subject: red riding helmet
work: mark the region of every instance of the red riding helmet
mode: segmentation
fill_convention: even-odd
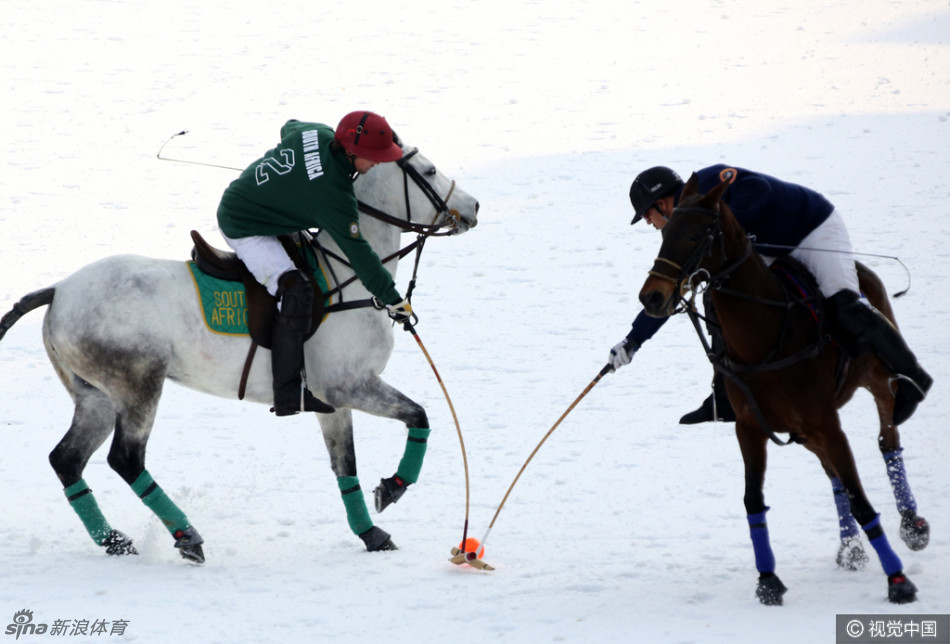
[[[343,116],[335,132],[335,138],[347,151],[356,156],[375,162],[390,162],[400,159],[403,154],[401,147],[395,143],[392,130],[384,117],[369,111],[356,111]]]

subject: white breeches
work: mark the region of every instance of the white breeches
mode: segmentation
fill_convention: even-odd
[[[276,296],[279,277],[287,271],[296,270],[296,267],[288,255],[280,241],[276,237],[254,236],[237,239],[232,239],[222,234],[226,242],[243,262],[258,282],[265,286],[271,295]]]
[[[859,294],[860,290],[851,241],[843,219],[835,209],[824,222],[804,239],[789,255],[803,264],[815,277],[820,291],[827,299],[845,288]],[[775,258],[765,258],[769,264]]]

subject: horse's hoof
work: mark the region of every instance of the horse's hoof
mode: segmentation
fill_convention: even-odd
[[[930,526],[926,519],[913,513],[902,514],[900,529],[900,536],[910,550],[917,551],[924,549],[929,543]]]
[[[381,512],[390,505],[398,501],[409,486],[395,475],[393,477],[381,479],[380,483],[374,490],[374,504],[377,512]]]
[[[361,534],[359,536],[366,546],[367,551],[372,552],[396,550],[399,548],[391,541],[390,534],[374,525],[373,527]]]
[[[202,564],[205,562],[205,557],[203,553],[203,549],[199,544],[194,546],[188,546],[180,548],[179,549],[182,558],[193,563]]]
[[[760,576],[756,590],[756,595],[762,605],[773,606],[779,606],[783,605],[783,596],[787,589],[777,576],[772,573],[764,573]]]
[[[197,531],[191,526],[186,529],[177,531],[174,535],[176,539],[175,543],[175,547],[179,549],[181,556],[188,561],[199,564],[205,563],[205,558],[201,544],[203,544],[203,539]]]
[[[900,604],[910,603],[916,601],[917,588],[901,571],[888,576],[888,598],[891,603]]]
[[[841,542],[837,555],[836,562],[839,567],[849,571],[855,571],[862,570],[868,562],[869,558],[864,549],[859,538],[855,537],[850,537]]]
[[[120,532],[112,529],[104,541],[100,545],[106,548],[106,553],[109,555],[121,556],[122,555],[137,555],[138,553],[133,544],[132,539]]]

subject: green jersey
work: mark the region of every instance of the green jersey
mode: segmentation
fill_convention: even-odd
[[[224,192],[217,211],[218,224],[222,233],[232,239],[254,236],[273,236],[292,233],[311,228],[319,228],[327,231],[349,260],[358,277],[369,291],[385,304],[395,304],[401,299],[390,273],[385,269],[376,253],[360,233],[358,208],[352,180],[353,165],[342,149],[331,148],[335,130],[327,125],[290,120],[281,128],[281,143],[248,167]]]

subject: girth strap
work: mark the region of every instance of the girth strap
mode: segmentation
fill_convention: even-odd
[[[246,391],[246,387],[252,363],[258,347],[259,346],[257,342],[252,340],[245,362],[242,372],[238,392],[238,399],[243,401]]]

